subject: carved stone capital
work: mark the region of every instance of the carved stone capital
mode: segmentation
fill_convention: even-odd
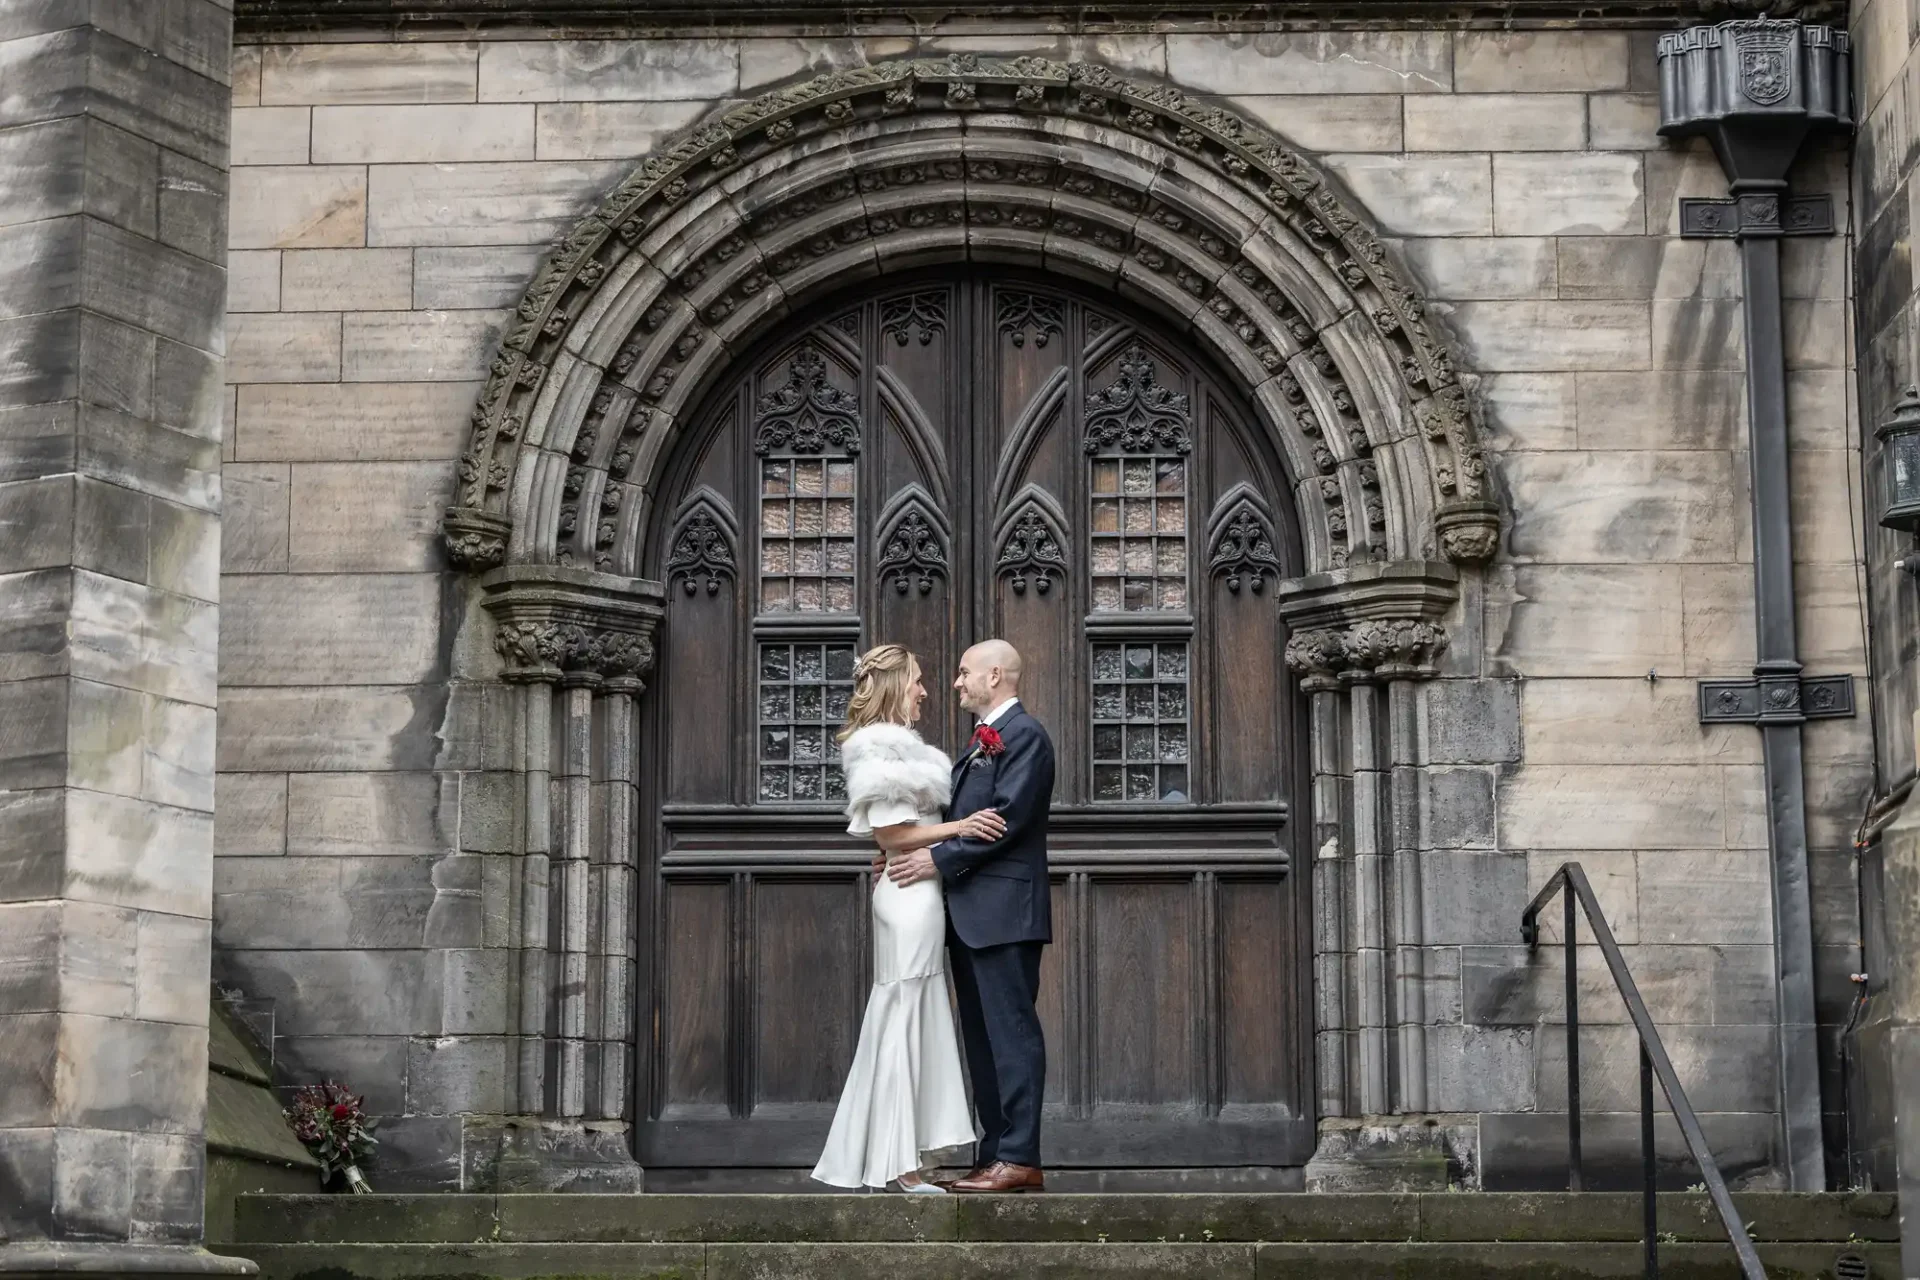
[[[449,507],[444,515],[443,530],[448,556],[455,566],[478,572],[500,566],[505,560],[512,522],[506,517],[475,508]]]
[[[481,577],[485,606],[496,622],[494,646],[504,663],[503,677],[512,681],[542,681],[638,693],[655,660],[654,634],[664,613],[661,584],[560,566],[515,566],[495,570]]]
[[[1395,679],[1421,679],[1435,675],[1435,661],[1449,641],[1441,621],[1458,597],[1458,572],[1452,565],[1431,560],[1360,564],[1333,573],[1313,575],[1280,583],[1279,608],[1291,631],[1285,658],[1307,692],[1325,691],[1346,684]]]
[[[1456,563],[1481,563],[1491,558],[1498,547],[1502,520],[1497,504],[1487,500],[1455,502],[1443,506],[1434,514],[1434,531],[1440,553],[1449,561]]]

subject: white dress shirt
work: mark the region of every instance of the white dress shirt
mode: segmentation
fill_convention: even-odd
[[[1015,696],[1007,699],[998,704],[984,716],[980,718],[979,723],[986,726],[995,726],[1020,700]]]

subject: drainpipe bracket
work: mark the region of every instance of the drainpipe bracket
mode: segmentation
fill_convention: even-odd
[[[1701,680],[1698,686],[1700,724],[1740,723],[1760,725],[1795,724],[1814,719],[1850,718],[1856,715],[1853,675],[1805,676],[1772,675],[1746,680]]]
[[[1680,236],[1685,239],[1739,239],[1780,237],[1831,236],[1837,232],[1831,198],[1827,195],[1787,196],[1771,192],[1747,193],[1730,198],[1681,198],[1680,203]]]

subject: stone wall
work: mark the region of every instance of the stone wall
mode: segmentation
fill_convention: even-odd
[[[216,970],[252,995],[277,1000],[281,1061],[296,1074],[340,1073],[391,1114],[389,1160],[422,1186],[461,1177],[463,1115],[507,1106],[511,1053],[496,892],[508,873],[488,743],[474,740],[478,693],[453,681],[467,589],[446,572],[436,533],[490,351],[543,249],[661,140],[729,103],[810,73],[919,52],[1034,53],[1095,60],[1224,99],[1324,160],[1399,245],[1478,382],[1512,525],[1494,565],[1465,584],[1442,674],[1419,698],[1435,783],[1420,801],[1428,1110],[1477,1124],[1489,1169],[1549,1167],[1560,1155],[1564,1075],[1557,960],[1513,945],[1529,892],[1569,857],[1586,864],[1694,1099],[1731,1169],[1753,1175],[1772,1165],[1775,1085],[1766,830],[1757,732],[1697,726],[1693,678],[1747,675],[1753,653],[1738,264],[1732,244],[1678,241],[1676,196],[1725,193],[1711,154],[1657,141],[1651,32],[1512,32],[1438,31],[1115,37],[876,35],[867,38],[266,44],[236,50],[230,344],[220,708]],[[1813,672],[1863,671],[1845,239],[1792,241],[1785,248],[1803,658]],[[1850,837],[1872,781],[1865,719],[1807,727],[1823,1017],[1842,1021],[1858,948]],[[1635,1085],[1630,1034],[1594,955],[1583,967],[1587,1107],[1628,1110]],[[1845,152],[1830,149],[1805,162],[1799,187],[1847,200]]]

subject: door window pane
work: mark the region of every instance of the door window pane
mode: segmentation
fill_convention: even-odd
[[[854,611],[854,463],[850,458],[828,456],[767,458],[761,461],[760,610],[765,613],[850,613]]]
[[[852,644],[767,642],[759,646],[758,800],[845,803],[845,789],[836,734],[844,720],[851,691],[855,656]]]
[[[1092,761],[1095,802],[1136,802],[1189,803],[1192,798],[1189,781],[1188,658],[1186,642],[1094,643],[1092,655]]]
[[[1163,610],[1181,612],[1187,609],[1186,458],[1174,455],[1097,457],[1092,461],[1092,507],[1090,561],[1093,609],[1098,612]]]

